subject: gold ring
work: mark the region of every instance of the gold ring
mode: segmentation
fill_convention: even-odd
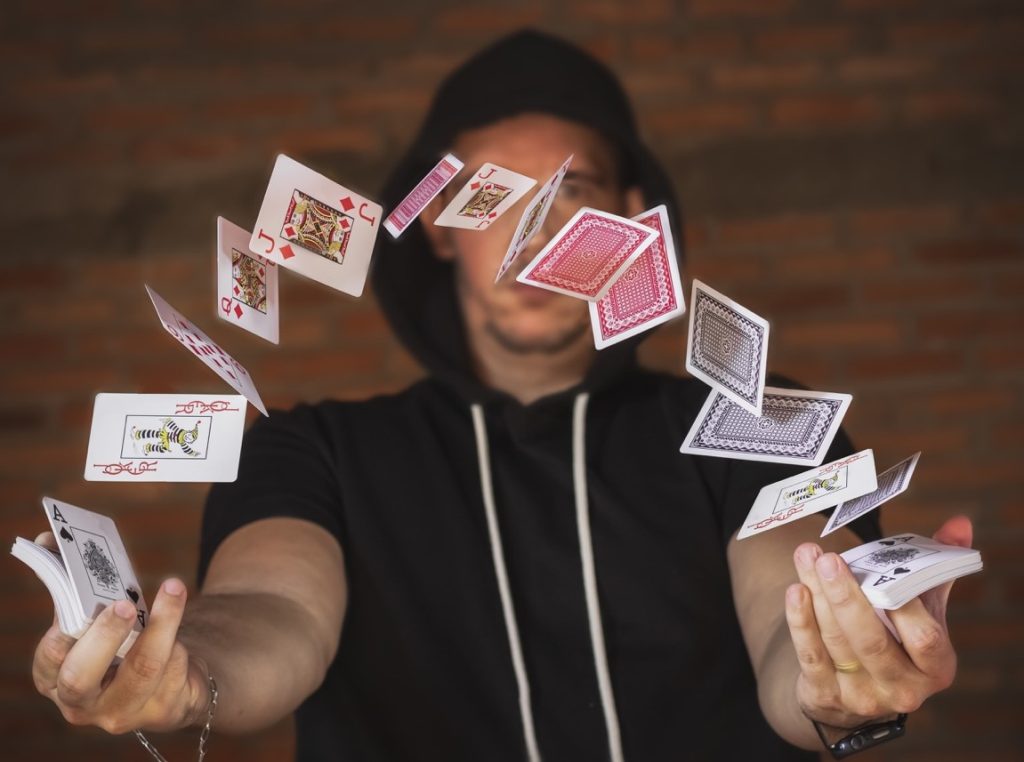
[[[834,666],[837,672],[848,674],[855,673],[861,670],[862,666],[860,662],[856,660],[848,662],[834,662]]]

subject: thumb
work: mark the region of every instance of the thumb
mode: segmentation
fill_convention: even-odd
[[[968,516],[958,515],[946,520],[933,535],[933,539],[945,544],[968,548],[972,546],[973,536],[973,524]],[[944,621],[949,595],[955,582],[951,581],[925,592],[921,597],[927,608],[938,621]]]

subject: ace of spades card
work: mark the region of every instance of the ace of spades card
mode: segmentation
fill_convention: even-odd
[[[382,219],[382,206],[373,202],[282,154],[277,158],[249,244],[251,251],[300,274],[353,296],[360,296],[364,287],[377,235]]]
[[[278,265],[254,253],[248,248],[252,234],[222,217],[217,218],[217,231],[218,313],[225,321],[243,328],[275,344],[279,342]]]
[[[115,524],[110,518],[49,497],[44,497],[42,503],[65,565],[77,592],[82,614],[88,621],[96,617],[105,607],[119,600],[130,599],[136,607],[137,615],[134,631],[140,632],[148,622],[148,609],[139,584]]]

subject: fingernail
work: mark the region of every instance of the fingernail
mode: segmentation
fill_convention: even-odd
[[[799,555],[802,566],[806,570],[811,570],[814,566],[816,560],[820,554],[820,549],[815,546],[802,548]]]
[[[116,601],[114,605],[114,613],[119,617],[126,620],[134,618],[136,612],[134,606],[127,600]]]
[[[174,579],[168,579],[163,584],[163,589],[165,593],[176,597],[181,595],[185,589],[183,584],[180,580]]]
[[[834,554],[828,554],[823,556],[817,560],[816,568],[820,576],[829,581],[834,580],[837,574],[838,568]]]

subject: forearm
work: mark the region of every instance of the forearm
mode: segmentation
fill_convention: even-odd
[[[325,643],[314,634],[317,629],[309,614],[298,604],[282,596],[261,593],[201,595],[188,604],[179,632],[179,638],[193,656],[202,661],[216,681],[219,693],[215,725],[218,730],[239,733],[261,729],[288,715],[319,686],[334,655],[337,643]],[[199,712],[196,721],[205,721],[205,712]]]
[[[821,743],[811,722],[802,712],[797,700],[796,685],[801,669],[784,619],[770,639],[757,677],[759,702],[766,719],[777,734],[789,742],[804,749],[821,751]]]

